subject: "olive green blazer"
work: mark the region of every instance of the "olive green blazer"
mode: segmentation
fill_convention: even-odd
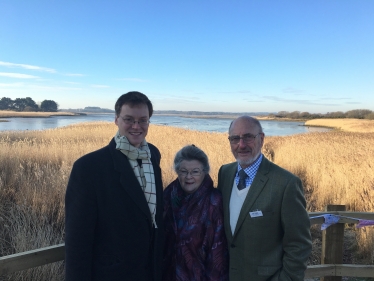
[[[246,281],[251,280],[255,281],[270,280],[303,280],[307,261],[311,251],[311,241],[309,217],[305,208],[306,204],[301,181],[298,177],[283,169],[263,157],[262,161],[242,207],[234,234],[231,233],[229,204],[237,167],[237,162],[225,165],[220,168],[218,176],[218,189],[222,191],[224,208],[224,224],[230,252],[230,281]],[[249,213],[257,210],[262,212],[261,216],[254,216]]]

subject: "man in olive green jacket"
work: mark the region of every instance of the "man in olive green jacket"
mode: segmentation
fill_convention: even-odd
[[[264,141],[264,135],[261,125],[257,119],[247,116],[241,116],[232,122],[229,129],[229,139],[232,152],[237,162],[221,166],[218,177],[218,187],[221,191],[223,196],[225,229],[230,251],[230,281],[295,280],[303,280],[306,267],[306,263],[311,251],[310,221],[305,206],[302,184],[299,178],[266,159],[261,152]]]

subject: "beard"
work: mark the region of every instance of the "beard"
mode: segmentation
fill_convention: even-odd
[[[254,163],[259,157],[261,153],[261,151],[260,151],[254,156],[246,159],[242,159],[238,158],[236,159],[238,163],[239,163],[241,167],[247,167]]]

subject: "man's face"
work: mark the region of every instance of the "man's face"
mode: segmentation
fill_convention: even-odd
[[[140,147],[141,142],[144,140],[148,132],[149,123],[141,125],[142,121],[149,121],[149,115],[148,106],[145,104],[134,105],[132,108],[129,104],[124,104],[121,108],[121,112],[115,119],[115,123],[118,127],[120,135],[126,137],[132,146],[136,147]],[[130,121],[138,121],[134,123]]]
[[[260,132],[260,128],[254,124],[251,120],[244,118],[238,118],[233,123],[229,132],[230,137],[237,136],[241,137],[246,136],[257,136],[254,138],[249,138],[249,142],[247,143],[242,139],[236,144],[230,142],[231,150],[234,156],[243,169],[249,166],[258,158],[261,153],[261,149],[263,145],[264,141],[264,134]]]

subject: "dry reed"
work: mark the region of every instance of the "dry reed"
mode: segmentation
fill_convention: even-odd
[[[42,131],[0,132],[0,255],[6,255],[56,244],[63,242],[64,220],[64,193],[73,162],[82,155],[100,148],[108,143],[117,130],[113,123],[103,122],[78,124],[56,129]],[[263,152],[268,158],[297,175],[303,180],[309,211],[323,211],[325,204],[346,204],[349,210],[374,212],[374,133],[356,133],[331,131],[323,133],[313,133],[282,137],[266,137]],[[162,153],[161,166],[163,173],[164,187],[177,177],[171,167],[176,152],[185,145],[194,144],[207,152],[211,166],[211,175],[216,185],[218,170],[222,164],[234,161],[229,146],[226,133],[211,133],[194,131],[159,125],[151,125],[146,140],[157,146]],[[0,280],[63,280],[63,266],[61,262],[0,278]],[[374,256],[374,233],[370,227],[357,232],[357,248],[361,260],[372,261]]]
[[[374,120],[349,119],[312,119],[314,120],[309,120],[305,122],[306,127],[307,126],[311,126],[330,127],[345,131],[352,132],[361,132],[363,133],[374,132]]]

